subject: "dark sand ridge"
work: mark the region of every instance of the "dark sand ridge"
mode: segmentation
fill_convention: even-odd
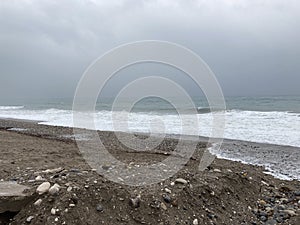
[[[6,181],[15,181],[35,189],[47,179],[52,185],[57,182],[60,186],[60,191],[54,195],[47,193],[41,196],[37,196],[14,217],[10,224],[28,224],[27,219],[31,216],[30,224],[192,224],[198,222],[198,224],[272,224],[276,221],[282,224],[300,224],[300,217],[289,215],[288,209],[299,215],[299,198],[300,181],[281,181],[263,173],[263,168],[220,159],[216,159],[210,167],[204,172],[198,171],[199,161],[206,145],[205,142],[198,143],[196,152],[186,165],[174,176],[160,183],[145,187],[133,187],[122,185],[109,181],[92,170],[83,159],[74,141],[70,140],[73,131],[67,128],[44,126],[25,121],[1,120],[0,125],[0,147],[1,155],[0,162],[1,180]],[[124,162],[143,163],[151,163],[163,160],[166,156],[162,152],[170,153],[176,144],[176,139],[169,138],[152,153],[138,152],[131,151],[120,145],[111,132],[99,132],[112,154]],[[139,194],[141,198],[138,207],[129,203],[131,197],[135,198]],[[178,177],[187,180],[187,184],[172,184]],[[22,128],[28,130],[16,131],[6,131],[10,128]],[[33,203],[38,199],[42,199],[42,203],[36,207]],[[61,169],[48,172],[43,171],[60,167]],[[40,174],[45,180],[35,180]],[[53,208],[55,213],[50,214]]]

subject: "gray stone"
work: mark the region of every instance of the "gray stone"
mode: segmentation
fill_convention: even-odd
[[[175,180],[175,183],[186,184],[188,183],[185,179],[181,178],[179,178]]]
[[[129,205],[130,203],[130,207],[131,206],[134,208],[138,208],[140,205],[140,196],[138,196],[134,198],[130,198]]]
[[[295,216],[296,216],[296,212],[292,210],[283,210],[283,213],[285,213],[292,217]]]
[[[163,198],[166,203],[171,203],[171,197],[169,195],[165,194],[163,194]]]
[[[52,195],[54,195],[58,193],[60,189],[60,186],[58,184],[54,184],[49,190],[49,193]]]
[[[277,223],[275,220],[271,219],[272,220],[268,220],[265,224],[266,225],[276,225]]]
[[[100,204],[98,204],[96,208],[96,209],[98,212],[102,212],[104,209],[102,205]]]
[[[41,195],[47,192],[49,189],[51,185],[49,182],[44,182],[40,185],[39,186],[36,191],[39,195]]]
[[[32,201],[34,197],[32,192],[29,187],[22,185],[20,185],[14,182],[0,182],[0,213],[3,213],[7,211],[13,212],[17,212],[21,210],[25,205]]]

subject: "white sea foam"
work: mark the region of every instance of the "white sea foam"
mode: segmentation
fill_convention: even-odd
[[[25,107],[23,106],[0,106],[0,110],[12,110],[21,109]]]
[[[247,111],[230,110],[225,113],[225,129],[224,138],[242,140],[263,143],[269,143],[274,144],[295,146],[300,147],[300,114],[296,113],[282,112],[269,112]],[[124,117],[126,116],[126,112],[121,111],[116,113],[120,116],[114,117],[114,122],[112,119],[112,113],[108,111],[98,111],[93,115],[95,122],[95,128],[101,130],[109,130],[145,132],[150,132],[151,128],[155,128],[155,132],[160,133],[176,134],[212,136],[212,114],[210,113],[197,115],[199,128],[197,133],[193,130],[197,121],[194,120],[195,117],[189,114],[180,115],[185,122],[183,125],[179,116],[174,114],[169,115],[152,113],[139,113],[133,112],[129,114],[128,121],[124,121]],[[72,110],[51,109],[43,110],[26,110],[23,108],[8,109],[0,105],[0,117],[43,121],[42,124],[70,127],[73,126]]]
[[[268,112],[248,111],[230,110],[225,113],[226,118],[224,138],[256,142],[261,143],[267,143],[300,147],[300,113],[278,112]],[[128,122],[123,118],[128,114],[123,111],[117,112],[117,116],[112,121],[112,113],[108,111],[97,111],[92,116],[95,122],[95,128],[99,130],[139,132],[151,132],[151,128],[154,128],[155,133],[179,134],[192,135],[199,135],[208,137],[212,137],[212,114],[210,113],[197,115],[199,128],[197,133],[192,128],[197,124],[192,115],[188,114],[180,115],[185,122],[183,125],[179,116],[175,114],[141,113],[131,112],[128,117]],[[300,179],[300,172],[299,163],[294,162],[292,158],[287,158],[290,162],[282,162],[274,156],[275,153],[271,153],[266,152],[266,158],[260,159],[260,153],[254,152],[245,153],[235,145],[231,152],[221,150],[217,152],[211,151],[219,157],[248,164],[264,166],[269,174],[281,179]],[[71,110],[63,110],[54,108],[45,110],[28,110],[21,106],[0,106],[0,117],[42,121],[41,124],[70,127],[73,127],[73,115]],[[293,154],[288,151],[281,154],[290,155]],[[81,128],[91,128],[84,125]]]

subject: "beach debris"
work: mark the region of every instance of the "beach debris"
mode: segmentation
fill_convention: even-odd
[[[49,182],[42,182],[44,183],[40,184],[36,190],[36,192],[40,195],[41,195],[47,192],[49,189],[51,185]]]
[[[177,178],[175,181],[175,183],[186,184],[188,183],[188,181],[182,178]]]

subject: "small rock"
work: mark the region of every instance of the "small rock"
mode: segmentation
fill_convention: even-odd
[[[266,207],[265,209],[269,216],[270,215],[273,213],[273,209],[270,207]]]
[[[280,193],[281,192],[286,192],[284,193],[289,192],[291,191],[291,188],[287,186],[283,186],[279,188]]]
[[[181,178],[177,178],[175,181],[175,183],[186,184],[188,183],[185,179]]]
[[[296,212],[292,210],[283,210],[283,213],[285,213],[292,217],[295,216],[296,216]]]
[[[40,195],[41,195],[47,192],[49,189],[51,185],[49,182],[44,182],[37,188],[36,192]]]
[[[35,218],[32,216],[28,216],[30,217],[27,217],[26,221],[27,223],[31,223],[31,221]]]
[[[198,219],[194,219],[193,221],[193,225],[198,225],[199,224]]]
[[[54,195],[58,193],[60,189],[60,186],[58,184],[54,184],[48,191],[51,195]]]
[[[68,205],[70,206],[68,207],[75,207],[76,205],[72,203]]]
[[[67,189],[67,192],[71,192],[72,191],[72,187],[70,185]]]
[[[100,204],[98,204],[96,208],[96,209],[98,212],[102,212],[104,209],[102,205]]]
[[[45,173],[57,173],[63,171],[63,170],[60,166],[59,168],[49,169],[48,169],[42,172]]]
[[[161,201],[160,207],[165,210],[167,210],[167,206],[162,202]]]
[[[221,170],[219,169],[215,169],[212,171],[216,172],[221,173]]]
[[[42,199],[38,199],[38,200],[34,202],[35,207],[36,206],[40,206],[42,202]]]
[[[134,198],[130,198],[130,199],[129,203],[131,207],[136,208],[138,208],[140,205],[140,196],[138,196]]]
[[[166,203],[171,203],[171,197],[169,195],[165,194],[163,194],[163,198]]]
[[[269,220],[264,224],[267,225],[276,225],[277,224],[275,220],[273,219]]]
[[[51,214],[54,215],[56,214],[56,209],[52,208],[51,210]]]
[[[40,175],[35,178],[36,181],[40,181],[43,180],[42,175],[41,177]]]
[[[259,200],[259,204],[263,206],[265,206],[267,203],[263,200]]]
[[[215,217],[215,215],[211,213],[207,213],[209,214],[207,215],[210,219],[214,219]]]
[[[171,194],[171,190],[167,188],[165,188],[165,192]]]
[[[266,222],[267,221],[267,217],[265,216],[261,216],[260,219],[261,221]]]
[[[296,191],[294,192],[295,196],[300,196],[300,190],[298,191]]]

